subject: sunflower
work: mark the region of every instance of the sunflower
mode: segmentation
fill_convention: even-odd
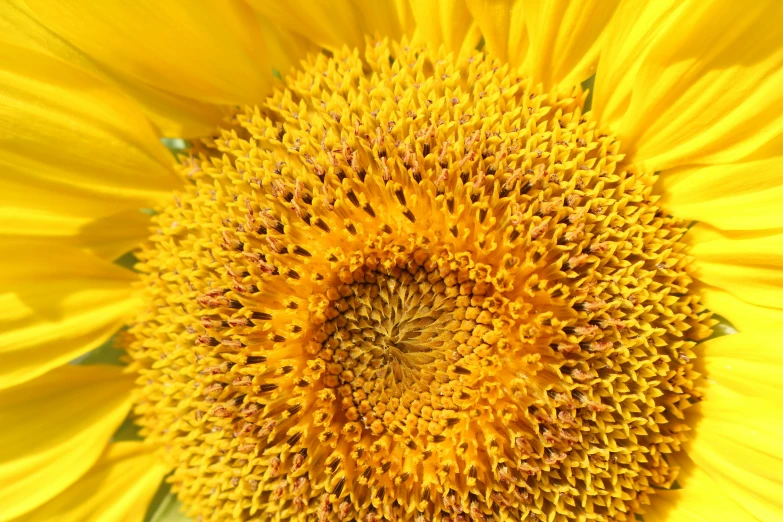
[[[783,519],[782,358],[776,345],[781,326],[783,91],[783,9],[778,2],[541,0],[407,2],[231,0],[216,2],[72,2],[9,0],[0,7],[0,206],[3,247],[0,484],[0,521],[223,521],[309,520],[318,521],[770,521]]]

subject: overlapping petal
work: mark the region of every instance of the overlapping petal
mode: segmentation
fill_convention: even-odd
[[[675,15],[681,7],[682,3],[675,0],[663,0],[652,2],[641,2],[627,1],[621,2],[604,31],[603,45],[597,68],[592,105],[592,116],[603,125],[612,129],[619,129],[623,122],[623,118],[628,109],[635,87],[635,79],[652,45],[656,43],[661,33],[671,25],[675,19]]]
[[[96,228],[101,220],[108,229],[121,228],[124,236],[130,235],[140,239],[146,235],[146,223],[128,211],[153,205],[181,182],[170,167],[173,158],[159,141],[148,121],[131,100],[80,66],[69,64],[51,55],[15,45],[0,43],[0,82],[3,86],[0,98],[0,206],[4,219],[0,219],[0,235],[45,238],[71,244],[90,246],[91,236],[102,235]]]
[[[775,0],[760,1],[747,4],[735,2],[704,2],[696,0],[672,5],[652,3],[640,10],[630,1],[609,24],[606,35],[608,52],[599,65],[594,106],[596,113],[619,137],[631,159],[652,172],[687,165],[725,164],[745,158],[780,134],[783,127],[783,92],[779,87],[783,81],[783,34],[778,30],[783,19],[783,6]],[[625,78],[620,83],[611,82],[611,78]]]
[[[529,44],[525,24],[523,4],[522,0],[468,0],[467,4],[472,15],[479,27],[484,38],[487,52],[512,66],[519,66],[524,62]]]
[[[131,405],[132,376],[123,375],[120,367],[99,365],[89,366],[74,366],[66,365],[27,383],[0,392],[0,424],[3,428],[3,440],[0,446],[0,502],[0,521],[7,521],[31,511],[64,491],[89,469],[102,453],[111,436],[126,416]]]
[[[138,442],[120,442],[111,444],[92,468],[82,477],[59,495],[46,504],[21,518],[17,522],[141,522],[144,518],[148,505],[159,485],[166,471],[149,446]]]
[[[253,103],[269,88],[273,80],[272,70],[264,41],[250,7],[240,0],[200,3],[195,9],[191,2],[180,0],[162,2],[128,2],[113,0],[89,3],[83,2],[26,0],[33,12],[46,26],[101,63],[129,77],[158,89],[193,99],[216,104]]]
[[[644,515],[644,522],[713,522],[725,520],[730,520],[734,522],[758,522],[758,519],[726,495],[720,494],[721,486],[705,472],[691,463],[690,468],[680,480],[683,486],[679,489],[657,491],[651,500],[651,504]]]
[[[601,51],[605,27],[612,17],[619,0],[592,0],[577,2],[564,2],[557,0],[522,0],[522,9],[530,45],[522,69],[538,82],[542,82],[545,89],[556,88],[569,89],[587,79],[594,73]]]
[[[783,454],[780,450],[780,434],[783,430],[783,414],[780,409],[780,401],[766,398],[710,396],[708,389],[707,399],[699,405],[702,416],[687,453],[695,463],[721,487],[713,493],[715,497],[726,496],[761,521],[783,520],[783,498],[780,494],[783,483]]]
[[[135,274],[118,266],[102,260],[81,249],[70,247],[54,247],[46,242],[34,241],[5,241],[0,256],[0,354],[0,388],[5,388],[34,378],[81,355],[105,342],[122,326],[137,305],[132,295],[132,283],[135,279]]]
[[[712,287],[729,293],[735,298],[754,306],[773,310],[782,310],[780,295],[783,284],[783,234],[779,231],[731,232],[721,231],[704,224],[697,224],[686,234],[686,239],[691,245],[690,253],[696,258],[696,275],[700,281]],[[742,330],[739,321],[750,323],[753,319],[740,309],[735,318],[732,307],[718,307],[712,308],[719,314],[724,316]]]
[[[310,42],[314,49],[320,47],[335,51],[345,46],[363,48],[367,37],[387,37],[399,40],[405,34],[411,36],[413,29],[413,21],[410,6],[407,0],[368,2],[357,0],[340,0],[329,2],[312,2],[305,0],[284,1],[278,0],[248,0],[270,23],[278,26]]]
[[[723,230],[735,231],[783,228],[783,213],[779,207],[783,197],[783,156],[774,156],[767,158],[745,160],[727,165],[686,166],[666,173],[661,180],[663,192],[663,205],[680,218],[697,220]]]
[[[162,90],[123,74],[97,62],[78,49],[70,42],[46,27],[23,0],[9,0],[0,5],[0,40],[16,46],[26,48],[62,61],[71,66],[76,67],[118,87],[129,95],[153,121],[160,132],[168,136],[190,137],[207,134],[221,121],[224,113],[219,107]]]
[[[438,2],[411,2],[414,19],[416,23],[416,36],[425,42],[433,49],[437,49],[442,45],[449,51],[454,52],[459,59],[465,59],[473,53],[481,37],[479,26],[473,19],[464,0],[445,0]]]
[[[705,520],[725,519],[738,520],[778,520],[783,514],[783,505],[779,493],[783,483],[783,452],[778,441],[780,431],[783,427],[783,413],[779,406],[783,397],[780,385],[780,377],[783,372],[783,357],[778,345],[783,322],[756,328],[748,332],[720,337],[706,342],[703,347],[706,376],[706,400],[698,406],[699,420],[693,442],[689,446],[688,453],[698,467],[688,477],[690,484],[702,477],[705,484],[709,481],[712,500],[717,499],[712,506],[721,508],[721,513],[704,505],[703,509],[714,517]],[[683,495],[686,505],[693,502],[694,495]],[[730,505],[741,506],[739,513],[729,509]]]
[[[783,308],[771,306],[758,306],[738,298],[724,289],[702,284],[698,291],[702,302],[708,309],[716,311],[720,316],[728,318],[733,326],[741,331],[749,331],[755,328],[783,322]]]
[[[783,350],[780,349],[779,340],[783,327],[783,322],[779,324],[765,327],[758,327],[747,332],[723,336],[705,342],[702,347],[704,355],[704,368],[710,389],[721,388],[720,394],[725,396],[752,397],[771,400],[783,404],[783,387],[779,384],[783,373]]]

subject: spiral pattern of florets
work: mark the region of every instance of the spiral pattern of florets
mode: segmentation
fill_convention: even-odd
[[[688,428],[681,412],[698,398],[691,347],[708,333],[709,317],[688,289],[687,258],[679,241],[685,226],[654,205],[652,176],[624,165],[618,142],[581,113],[585,95],[578,87],[567,96],[544,92],[512,70],[481,55],[457,65],[447,55],[412,46],[377,43],[360,52],[316,56],[265,103],[239,111],[222,132],[180,159],[188,187],[155,217],[154,233],[140,255],[145,309],[132,326],[134,368],[139,371],[137,417],[145,437],[162,444],[174,489],[196,520],[406,521],[634,520],[655,487],[668,487],[677,475],[665,456],[679,449]]]

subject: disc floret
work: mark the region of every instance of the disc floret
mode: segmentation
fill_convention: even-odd
[[[619,143],[581,113],[585,94],[578,88],[566,96],[545,92],[507,67],[479,54],[464,64],[417,46],[377,43],[361,55],[356,51],[316,57],[262,105],[239,110],[226,129],[181,159],[189,185],[156,218],[156,230],[141,255],[146,309],[134,326],[131,353],[140,372],[138,418],[146,438],[163,443],[175,490],[192,512],[206,520],[436,520],[634,520],[654,487],[668,487],[677,475],[664,456],[679,449],[687,430],[681,411],[698,398],[692,364],[694,341],[706,336],[708,316],[692,294],[681,237],[685,226],[656,207],[651,191],[653,176],[624,165]]]

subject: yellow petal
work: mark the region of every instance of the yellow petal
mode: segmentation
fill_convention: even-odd
[[[212,134],[219,127],[230,110],[229,108],[196,100],[167,92],[110,70],[105,70],[105,77],[135,101],[153,123],[159,135],[165,137],[190,139],[197,138]]]
[[[284,74],[308,53],[315,53],[324,48],[336,51],[344,46],[364,48],[365,38],[386,37],[399,40],[405,35],[413,35],[413,16],[407,0],[384,0],[376,2],[366,2],[362,0],[340,0],[329,2],[311,2],[307,0],[282,1],[277,0],[247,0],[259,13],[259,19],[266,37],[273,67]]]
[[[724,290],[709,286],[701,285],[699,292],[702,304],[712,311],[726,318],[740,331],[750,331],[755,328],[783,321],[783,308],[757,306],[736,297]]]
[[[143,520],[149,504],[166,472],[166,470],[149,446],[139,442],[118,442],[110,445],[95,465],[80,479],[59,495],[33,512],[26,515],[16,522],[121,522],[139,522]]]
[[[0,447],[0,503],[0,521],[10,520],[39,506],[61,493],[87,471],[102,453],[111,436],[126,416],[131,406],[132,375],[123,375],[121,367],[104,365],[84,366],[65,365],[25,384],[0,392],[0,415],[3,437]]]
[[[59,237],[72,244],[85,244],[87,240],[79,235],[93,220],[115,216],[128,210],[153,205],[182,183],[170,167],[173,162],[170,153],[163,147],[144,116],[129,99],[89,73],[52,57],[27,49],[0,43],[0,85],[0,166],[0,207],[7,219],[0,219],[0,235]]]
[[[626,85],[633,85],[622,121],[614,128],[631,160],[651,171],[659,171],[684,165],[729,163],[746,157],[780,134],[783,127],[783,67],[783,34],[779,29],[783,20],[783,4],[776,0],[750,2],[705,2],[699,0],[686,2],[666,19],[645,18],[638,23],[660,28],[649,41],[641,37],[643,52],[603,65],[599,73],[615,78],[625,73],[631,76],[619,91],[611,83],[606,86],[613,94],[602,93],[596,101],[603,105],[622,107],[629,93]],[[611,35],[624,30],[620,21],[607,30],[609,42],[620,37]],[[610,100],[616,94],[618,101]]]
[[[438,1],[412,1],[411,5],[416,26],[416,38],[427,44],[433,49],[438,49],[442,44],[448,52],[452,52],[460,59],[465,59],[474,53],[481,36],[479,27],[473,19],[464,0],[442,0]]]
[[[248,0],[250,4],[271,22],[308,39],[317,45],[332,50],[338,50],[345,45],[363,48],[365,35],[359,11],[351,0],[340,0],[329,2],[314,2],[306,0]]]
[[[373,37],[378,36],[399,40],[405,35],[412,36],[415,26],[411,5],[408,0],[399,0],[368,2],[364,0],[352,0],[359,11],[359,16],[363,23],[365,32]]]
[[[256,13],[258,22],[266,41],[270,64],[274,70],[279,72],[283,78],[289,73],[291,69],[298,66],[300,61],[310,53],[316,53],[321,49],[305,37],[284,28],[272,22],[259,13]]]
[[[682,6],[682,2],[675,0],[660,0],[652,2],[641,2],[627,1],[621,2],[612,18],[605,28],[603,46],[597,69],[591,110],[595,119],[608,128],[618,129],[623,116],[627,110],[635,86],[634,81],[643,58],[660,33],[674,20],[673,12]]]
[[[780,349],[779,340],[783,332],[783,323],[776,325],[736,334],[719,337],[706,342],[701,346],[704,351],[703,360],[705,375],[710,387],[718,386],[737,396],[765,398],[777,401],[783,405],[783,388],[780,384],[783,373],[783,350]]]
[[[0,349],[3,361],[0,367],[0,388],[6,388],[36,377],[81,355],[103,343],[117,331],[136,307],[137,303],[131,294],[135,274],[116,265],[101,260],[82,250],[68,247],[53,248],[48,242],[6,241],[2,245],[0,260]]]
[[[413,34],[415,27],[415,20],[413,17],[412,9],[409,0],[393,0],[399,20],[401,30],[403,35],[408,35]]]
[[[99,68],[89,58],[67,42],[42,25],[28,7],[24,0],[6,0],[0,7],[0,42],[13,46],[25,48],[52,57],[57,58],[75,67],[99,76]]]
[[[112,209],[106,208],[106,202],[91,199],[77,190],[56,190],[61,184],[44,182],[36,185],[34,178],[19,180],[0,178],[0,234],[12,237],[49,241],[52,247],[61,244],[84,247],[104,259],[113,260],[136,247],[149,235],[149,216],[135,208],[109,214]],[[30,203],[30,196],[37,198],[36,205]]]
[[[364,49],[366,38],[385,37],[399,41],[404,35],[413,36],[415,26],[414,11],[420,3],[410,3],[406,0],[397,0],[377,2],[368,2],[361,0],[339,0],[328,2],[314,2],[306,0],[249,0],[250,4],[270,22],[283,28],[287,31],[307,40],[320,47],[335,51],[345,46]],[[461,13],[468,11],[463,7]]]
[[[661,183],[663,191],[662,205],[679,218],[697,220],[724,230],[749,230],[783,228],[783,210],[780,205],[783,200],[783,157],[778,157],[746,161],[725,165],[691,166],[675,169],[662,176]]]
[[[514,67],[521,65],[524,61],[529,43],[525,26],[523,4],[522,0],[468,0],[467,4],[472,15],[479,27],[485,40],[487,52]]]
[[[256,103],[273,82],[272,70],[258,25],[250,7],[241,0],[224,0],[217,2],[191,2],[184,0],[151,3],[108,0],[93,3],[50,0],[28,0],[28,4],[36,15],[45,25],[108,68],[155,88],[199,101],[220,104]]]
[[[719,398],[711,400],[708,394],[707,399],[699,405],[702,416],[695,431],[695,436],[687,452],[693,461],[721,486],[720,491],[715,493],[716,497],[726,495],[761,521],[783,520],[783,443],[780,435],[783,431],[783,414],[780,407],[780,401],[743,397],[735,399]]]
[[[620,0],[586,0],[578,2],[565,2],[558,0],[523,0],[522,4],[529,42],[529,47],[523,69],[527,73],[532,76],[535,82],[542,82],[545,89],[557,87],[569,89],[585,80],[593,74],[600,55],[603,31],[613,14]],[[520,30],[513,26],[511,30]]]
[[[62,61],[119,87],[131,96],[154,122],[163,135],[188,138],[211,133],[222,120],[223,112],[216,106],[196,101],[174,94],[170,94],[101,66],[71,44],[42,25],[35,15],[22,0],[9,0],[0,6],[0,40],[16,46],[26,48]]]
[[[328,2],[314,2],[306,0],[248,0],[271,24],[278,25],[286,31],[311,42],[317,47],[322,47],[333,51],[341,49],[343,46],[365,48],[365,37],[387,37],[398,40],[405,34],[411,35],[413,31],[413,22],[410,7],[407,1],[400,0],[376,2],[368,2],[360,0],[339,0]]]
[[[724,495],[716,495],[714,487],[720,487],[700,469],[698,475],[691,480],[689,486],[682,489],[657,491],[655,495],[651,497],[651,505],[643,517],[645,522],[721,522],[727,520],[734,522],[758,522],[758,520],[736,503]]]
[[[651,498],[651,505],[643,515],[644,522],[721,522],[725,521],[740,522],[757,522],[759,521],[735,502],[725,495],[717,494],[721,487],[708,474],[694,465],[692,470],[685,476],[678,477],[678,482],[682,484],[682,488],[675,490],[658,490]]]
[[[139,210],[132,209],[114,215],[92,221],[81,228],[76,245],[84,247],[90,252],[103,259],[110,260],[115,260],[122,255],[139,247],[142,241],[149,236],[150,216]]]
[[[694,257],[695,275],[702,282],[730,293],[737,298],[757,306],[773,308],[781,308],[783,283],[783,233],[762,231],[750,232],[722,232],[703,224],[697,224],[688,231],[685,238],[691,246],[690,252]],[[718,314],[725,315],[731,320],[730,312],[715,308]]]

